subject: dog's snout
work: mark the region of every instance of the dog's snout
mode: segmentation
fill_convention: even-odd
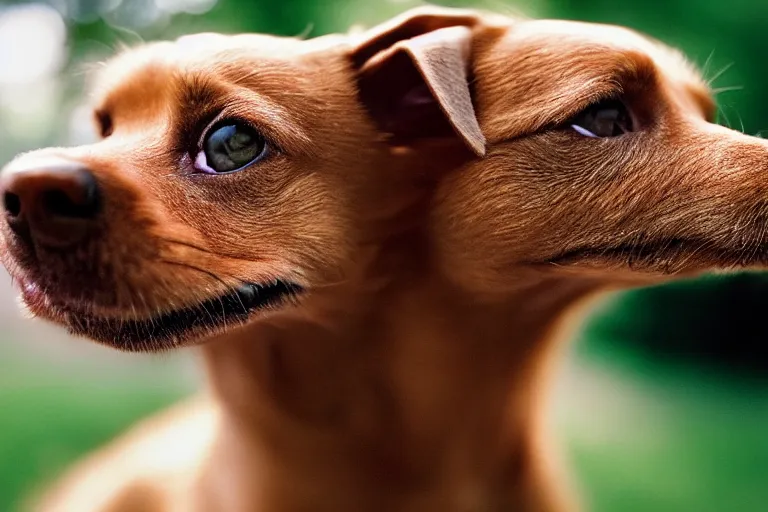
[[[22,161],[11,165],[3,171],[0,177],[0,190],[3,198],[6,220],[13,231],[17,233],[23,233],[35,240],[48,245],[69,245],[80,240],[97,218],[100,200],[98,183],[92,172],[82,164],[61,159],[36,162],[32,159]]]

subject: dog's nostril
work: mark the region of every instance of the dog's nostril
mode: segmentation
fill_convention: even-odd
[[[96,195],[94,190],[83,190],[83,195],[79,200],[75,200],[68,194],[62,190],[54,189],[42,193],[41,200],[43,207],[51,216],[63,218],[91,218],[95,214],[96,206]]]
[[[12,217],[17,217],[21,212],[21,201],[19,196],[11,192],[4,192],[4,206],[6,213]]]

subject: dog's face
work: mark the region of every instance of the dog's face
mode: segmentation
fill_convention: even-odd
[[[712,124],[716,107],[703,79],[678,53],[624,28],[558,21],[523,21],[474,30],[472,56],[467,62],[474,75],[471,93],[477,119],[487,140],[486,157],[462,167],[445,180],[436,202],[433,218],[434,236],[444,271],[475,290],[492,291],[519,284],[521,276],[544,275],[588,277],[599,282],[649,284],[676,275],[711,269],[763,265],[767,259],[765,233],[768,222],[768,142]]]
[[[73,332],[127,350],[157,350],[209,336],[271,312],[292,310],[307,295],[358,275],[391,225],[387,224],[416,194],[411,177],[396,170],[396,161],[358,100],[355,74],[344,39],[333,37],[307,41],[252,35],[234,36],[196,35],[173,42],[151,44],[118,56],[102,70],[94,98],[94,115],[102,140],[84,147],[47,149],[21,155],[1,173],[6,218],[2,223],[2,256],[32,314],[67,325]]]
[[[424,196],[423,182],[415,179],[466,161],[469,154],[482,155],[444,177],[433,204],[430,235],[441,270],[478,292],[513,287],[526,269],[536,273],[583,276],[617,282],[652,282],[671,274],[762,263],[768,143],[712,124],[714,105],[702,78],[676,53],[625,29],[567,22],[509,20],[465,11],[430,9],[413,11],[365,34],[354,44],[341,37],[306,42],[262,36],[200,35],[146,46],[120,55],[102,71],[93,111],[103,140],[85,147],[48,149],[23,155],[6,167],[0,178],[7,221],[0,224],[4,260],[33,313],[68,326],[74,332],[125,349],[158,349],[198,340],[272,312],[291,313],[296,298],[304,306],[332,284],[363,276],[384,240],[404,225],[419,223],[419,211],[408,208]],[[422,138],[455,142],[437,152],[392,152],[391,143],[407,147]]]

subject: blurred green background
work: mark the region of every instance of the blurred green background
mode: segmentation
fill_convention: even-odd
[[[755,274],[712,278],[610,297],[581,331],[561,374],[554,403],[557,432],[590,510],[611,512],[656,511],[742,512],[768,510],[768,280]],[[86,65],[109,56],[117,46],[201,31],[255,31],[286,35],[315,35],[375,23],[418,3],[410,1],[335,0],[57,0],[29,2],[0,0],[0,165],[22,150],[53,144],[76,144],[90,139],[89,111],[81,106]],[[19,318],[8,278],[3,274],[0,297],[0,512],[19,509],[22,499],[80,455],[100,445],[138,419],[193,391],[200,383],[191,352],[154,357],[118,354],[82,341],[68,339],[57,329]],[[610,0],[532,0],[523,2],[469,1],[433,2],[453,6],[474,6],[507,13],[608,22],[637,28],[684,50],[719,90],[720,122],[755,135],[768,127],[768,102],[761,97],[768,89],[768,69],[764,55],[768,46],[768,3],[764,0]]]

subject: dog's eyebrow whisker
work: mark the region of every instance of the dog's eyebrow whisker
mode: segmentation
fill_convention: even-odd
[[[717,95],[723,93],[734,91],[740,91],[744,90],[744,86],[725,86],[727,87],[723,87],[712,89],[712,94]]]
[[[740,129],[741,133],[744,133],[745,131],[745,127],[742,116],[741,116],[740,112],[737,111],[737,117],[738,115],[741,131]]]
[[[714,47],[709,54],[702,67],[702,75],[705,76],[708,74],[710,66],[716,50]]]
[[[315,23],[313,22],[308,22],[303,30],[294,36],[294,38],[302,40],[307,39],[311,34],[315,27]]]
[[[95,62],[84,62],[76,64],[71,72],[72,76],[79,77],[95,73],[106,66],[106,62],[102,61]]]
[[[731,128],[732,128],[732,124],[728,116],[725,111],[724,107],[719,105],[718,107],[718,111],[724,120],[726,124],[726,127]]]
[[[707,80],[707,84],[711,85],[713,83],[725,73],[733,67],[735,63],[733,62],[727,64]]]
[[[145,39],[137,32],[128,28],[119,26],[114,26],[115,31],[131,37],[135,39],[138,44],[145,44]],[[121,46],[120,50],[125,50],[130,49],[129,43],[121,38],[117,38],[116,44]]]
[[[523,14],[511,5],[500,0],[482,0],[481,4],[486,4],[489,10],[493,11],[497,11],[512,18],[522,19],[526,17]]]

